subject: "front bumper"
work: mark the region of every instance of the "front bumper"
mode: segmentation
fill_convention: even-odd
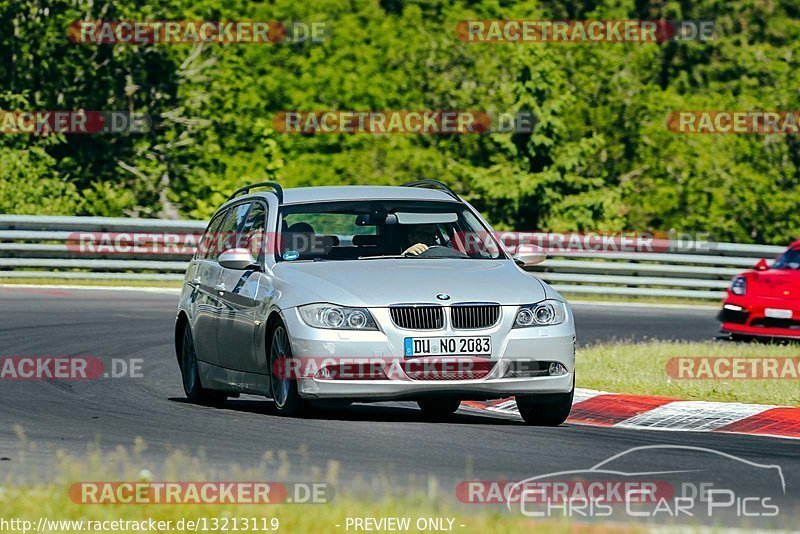
[[[412,400],[428,397],[454,397],[464,400],[485,400],[503,398],[514,395],[533,394],[566,393],[573,388],[574,371],[565,375],[532,378],[494,379],[487,378],[479,380],[463,380],[444,382],[433,382],[412,380],[354,381],[335,380],[328,381],[309,379],[297,381],[302,397],[324,399],[348,399],[366,401],[397,400],[405,399]]]
[[[722,322],[721,332],[749,336],[794,339],[800,339],[800,302],[777,298],[766,297],[728,296],[717,318]],[[780,318],[770,317],[766,314],[768,309],[791,310],[792,318]],[[731,306],[742,308],[740,310],[726,309]]]
[[[476,400],[498,398],[519,394],[565,393],[572,390],[574,381],[575,347],[575,334],[574,321],[570,309],[566,322],[556,326],[511,329],[518,306],[503,306],[500,320],[493,327],[479,330],[454,330],[448,325],[445,329],[436,331],[413,331],[397,328],[392,322],[387,308],[369,309],[379,326],[380,331],[341,331],[311,328],[303,322],[295,308],[284,310],[283,316],[292,342],[292,351],[295,358],[383,359],[398,362],[412,361],[403,356],[404,338],[409,337],[488,336],[492,339],[491,371],[482,378],[445,380],[413,379],[406,375],[393,374],[391,379],[372,380],[360,379],[355,380],[308,378],[298,378],[299,394],[305,398],[368,400],[416,399],[431,396],[448,396]],[[563,365],[567,372],[558,376],[510,377],[505,374],[513,364],[520,362],[556,362]]]

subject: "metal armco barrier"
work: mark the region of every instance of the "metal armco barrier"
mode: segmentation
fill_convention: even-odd
[[[183,236],[203,233],[206,221],[186,221],[122,218],[0,215],[0,278],[37,278],[73,280],[182,280],[187,261],[194,252],[194,247],[184,247],[179,251],[169,248],[157,254],[123,249],[110,254],[81,250],[73,244],[80,232],[98,232],[135,235],[149,234]],[[604,253],[562,250],[548,253],[547,262],[529,269],[561,291],[574,294],[682,297],[708,299],[721,299],[733,275],[752,267],[761,258],[772,259],[786,249],[781,246],[723,243],[705,243],[701,250],[650,252],[620,252]]]

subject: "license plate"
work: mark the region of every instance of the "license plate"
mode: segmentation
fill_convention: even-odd
[[[792,310],[787,309],[765,308],[765,315],[766,317],[782,319],[791,319],[793,314]]]
[[[491,356],[491,338],[487,336],[483,337],[435,337],[413,338],[408,337],[404,339],[404,353],[405,357],[456,355]]]

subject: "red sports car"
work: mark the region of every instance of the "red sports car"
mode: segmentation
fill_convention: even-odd
[[[800,241],[795,241],[770,267],[763,259],[755,266],[756,270],[746,272],[734,278],[718,318],[722,322],[721,331],[734,337],[749,337],[753,336],[800,339]]]

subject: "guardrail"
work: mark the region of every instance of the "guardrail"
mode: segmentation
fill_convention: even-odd
[[[139,252],[135,249],[116,251],[112,254],[77,249],[74,242],[82,232],[122,234],[132,238],[149,234],[178,236],[199,235],[205,229],[206,221],[182,221],[122,218],[0,215],[0,278],[31,278],[100,280],[182,280],[186,264],[194,250],[191,246],[178,250],[169,248],[157,254]],[[547,261],[530,269],[560,291],[577,294],[649,296],[721,299],[732,276],[753,266],[760,257],[773,258],[786,248],[778,246],[726,243],[705,243],[702,251],[684,250],[657,252],[620,252],[600,253],[588,251],[559,250],[550,254]]]

